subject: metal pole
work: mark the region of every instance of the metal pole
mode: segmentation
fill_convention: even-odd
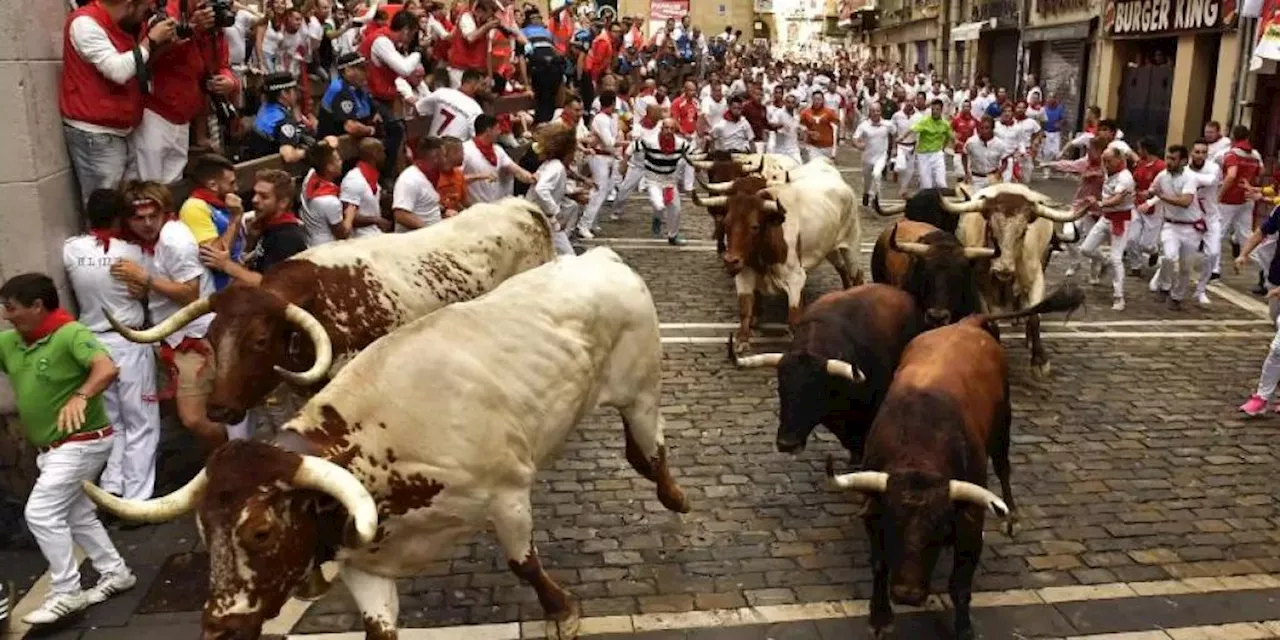
[[[1238,33],[1240,37],[1239,58],[1235,76],[1232,86],[1232,97],[1231,110],[1227,126],[1228,130],[1233,126],[1241,122],[1243,96],[1245,92],[1247,79],[1250,72],[1249,66],[1253,51],[1253,46],[1255,39],[1255,30],[1259,20],[1252,18],[1240,18],[1240,20],[1248,21],[1239,28]]]
[[[941,31],[941,66],[942,74],[948,86],[954,86],[955,82],[950,64],[950,57],[952,45],[950,41],[951,27],[952,0],[942,0],[940,9]]]

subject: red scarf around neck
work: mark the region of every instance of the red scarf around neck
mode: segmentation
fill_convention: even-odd
[[[324,178],[317,172],[313,171],[310,177],[304,187],[304,200],[311,200],[324,196],[340,196],[340,190],[337,184]]]
[[[222,198],[212,191],[204,187],[197,187],[191,191],[191,197],[199,199],[215,207],[225,209],[227,206]]]
[[[491,166],[497,167],[498,163],[498,158],[494,144],[491,142],[487,142],[477,137],[473,140],[477,149],[485,159]]]
[[[561,112],[561,119],[565,124],[576,127],[577,124],[576,119],[573,118],[569,112]]]
[[[740,117],[739,115],[735,114],[731,111],[726,111],[723,116],[724,119],[730,122],[734,122],[735,123],[739,121]]]
[[[301,224],[301,220],[291,211],[285,211],[277,214],[269,221],[264,224],[265,229],[271,229],[289,226],[296,226]]]
[[[664,153],[673,153],[675,150],[676,143],[674,134],[669,133],[659,135],[658,141],[660,150]]]
[[[74,319],[69,312],[62,308],[58,307],[51,311],[31,333],[21,333],[21,337],[29,345],[39,341],[55,332],[63,326],[74,321]]]
[[[375,197],[378,195],[379,189],[379,173],[378,169],[369,163],[364,161],[357,162],[357,168],[366,181]]]
[[[89,234],[95,238],[102,247],[104,254],[109,253],[110,244],[111,240],[119,238],[119,235],[116,231],[108,229],[90,229]]]
[[[641,124],[643,128],[647,129],[651,129],[657,126],[658,122],[656,119],[653,119],[646,115],[646,116],[642,118]]]

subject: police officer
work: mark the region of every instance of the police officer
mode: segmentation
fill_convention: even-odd
[[[295,118],[293,111],[298,99],[297,80],[288,72],[274,72],[265,77],[263,86],[264,102],[257,113],[252,131],[248,137],[247,149],[248,159],[263,157],[276,153],[280,154],[286,163],[297,163],[305,158],[307,149],[315,143],[315,138]]]
[[[375,135],[374,125],[377,120],[371,97],[367,90],[365,60],[358,52],[349,52],[340,56],[336,64],[338,75],[330,83],[321,101],[318,130],[321,136],[338,136],[346,134],[359,138]]]

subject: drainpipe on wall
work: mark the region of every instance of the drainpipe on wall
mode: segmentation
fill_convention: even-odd
[[[1236,74],[1232,86],[1232,98],[1230,118],[1228,129],[1236,124],[1241,122],[1243,109],[1242,103],[1247,87],[1247,80],[1250,73],[1250,60],[1253,54],[1257,19],[1241,17],[1242,22],[1238,31],[1240,37],[1239,56]]]
[[[951,51],[952,45],[950,41],[951,29],[952,0],[942,0],[939,15],[941,22],[941,70],[947,85],[953,87],[955,83],[950,64]]]

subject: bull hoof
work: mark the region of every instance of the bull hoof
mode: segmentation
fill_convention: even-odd
[[[691,509],[688,498],[679,487],[672,485],[668,487],[659,486],[658,495],[660,503],[669,510],[678,513],[689,513]]]
[[[750,352],[751,349],[749,341],[749,337],[745,338],[741,336],[736,336],[733,345],[733,352],[735,356],[740,356]]]
[[[312,602],[322,599],[328,592],[332,586],[332,582],[325,579],[321,570],[318,566],[312,572],[306,583],[295,592],[295,597],[300,600]]]
[[[1012,539],[1014,538],[1020,529],[1020,525],[1017,516],[1011,512],[1004,522],[1003,530],[1006,536]]]
[[[872,627],[872,637],[876,640],[886,640],[894,637],[894,624],[889,624],[882,627]]]
[[[1039,381],[1046,381],[1049,379],[1051,372],[1051,366],[1049,362],[1046,362],[1037,364],[1033,363],[1031,369],[1032,379]]]
[[[560,616],[549,618],[545,621],[545,635],[548,640],[578,640],[581,624],[581,605],[575,600],[571,600],[568,612]]]

